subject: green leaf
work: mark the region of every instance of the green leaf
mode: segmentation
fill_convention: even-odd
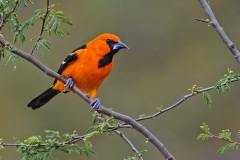
[[[233,73],[231,76],[231,78],[239,78],[240,76],[240,74],[238,73]]]
[[[228,76],[226,73],[223,78],[222,76],[214,86],[213,90],[211,91],[213,92],[217,90],[218,90],[218,92],[219,94],[223,92],[228,91],[232,88],[232,84],[231,79],[237,78],[235,79],[240,80],[240,74],[238,73],[233,73],[233,71],[232,70],[228,68]]]
[[[206,101],[206,104],[210,106],[211,106],[212,103],[212,99],[209,93],[207,92],[203,92],[203,97]]]
[[[220,148],[217,152],[218,155],[221,155],[225,153],[230,151],[231,150],[238,149],[239,147],[240,146],[234,143],[229,143],[225,145]]]
[[[223,132],[219,133],[219,137],[226,140],[231,140],[231,133],[229,129],[225,129],[227,130],[223,130],[221,131]]]
[[[203,133],[199,134],[199,136],[197,138],[197,140],[207,140],[210,136],[211,135],[204,133]]]
[[[63,23],[65,23],[69,25],[73,25],[73,22],[67,17],[62,13],[64,12],[57,10],[59,11],[55,11],[55,13],[56,17],[60,19]]]
[[[0,46],[0,62],[2,59],[3,58],[5,57],[5,51],[3,46]]]
[[[47,50],[49,53],[51,51],[50,44],[46,39],[43,39],[39,40],[40,41],[34,43],[33,47],[35,51],[40,52],[40,54],[44,55],[42,54],[44,54],[44,50]]]
[[[93,125],[97,123],[98,121],[98,117],[101,115],[97,112],[94,112],[94,114],[92,114],[92,123]]]
[[[203,123],[200,127],[205,133],[209,133],[210,129],[206,123]]]
[[[87,152],[92,154],[96,156],[96,153],[92,150],[86,150]]]
[[[51,138],[60,137],[60,135],[58,131],[47,130],[44,132],[48,133],[46,134],[46,138]]]

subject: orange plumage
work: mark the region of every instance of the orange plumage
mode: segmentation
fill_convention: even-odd
[[[91,98],[95,98],[99,87],[111,71],[113,67],[113,55],[123,48],[129,48],[125,44],[120,41],[119,37],[112,34],[102,34],[93,40],[82,46],[78,48],[68,55],[68,57],[64,60],[59,69],[58,73],[67,78],[71,78],[76,86],[81,89],[84,93],[89,94]],[[35,109],[40,107],[48,102],[52,98],[60,92],[64,92],[65,93],[71,91],[70,89],[66,88],[65,84],[58,80],[55,80],[52,87],[50,88],[34,99],[27,106]]]

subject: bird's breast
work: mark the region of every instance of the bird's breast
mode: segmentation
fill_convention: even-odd
[[[80,59],[83,57],[79,57],[79,59],[70,64],[69,65],[63,72],[62,75],[69,78],[71,77],[74,81],[75,85],[83,91],[83,92],[88,93],[95,89],[97,89],[102,83],[104,79],[108,76],[111,71],[113,66],[113,62],[112,62],[107,65],[103,67],[99,68],[98,65],[100,58],[95,57],[91,57],[83,59]]]

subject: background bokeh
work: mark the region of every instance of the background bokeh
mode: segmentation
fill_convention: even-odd
[[[59,9],[64,10],[65,14],[73,20],[74,26],[69,28],[71,34],[63,38],[55,37],[49,37],[52,51],[44,55],[34,54],[41,62],[53,70],[57,70],[60,64],[67,54],[71,51],[102,33],[108,32],[118,35],[124,43],[129,46],[130,50],[121,50],[115,57],[115,66],[112,72],[100,88],[98,95],[102,100],[102,104],[118,112],[129,115],[134,118],[141,114],[149,115],[156,112],[158,107],[162,105],[166,107],[172,105],[188,92],[188,88],[191,88],[194,84],[205,87],[211,86],[222,76],[226,73],[228,67],[239,73],[239,65],[213,28],[209,27],[205,24],[195,21],[194,18],[206,18],[204,11],[197,0],[175,0],[171,1],[165,0],[156,0],[146,1],[132,0],[112,1],[108,0],[76,1],[52,0],[51,3],[61,3]],[[0,63],[0,136],[5,142],[14,143],[13,137],[17,137],[22,140],[33,135],[43,135],[46,129],[57,130],[63,133],[70,133],[75,129],[80,134],[85,134],[91,123],[92,114],[84,101],[74,94],[60,94],[42,108],[34,111],[26,107],[27,103],[33,98],[42,92],[52,84],[53,80],[27,61],[17,61],[17,70],[13,71],[11,62],[6,66],[3,59]],[[163,142],[176,159],[182,160],[193,159],[201,160],[205,159],[232,160],[239,159],[240,155],[239,151],[232,151],[222,156],[215,155],[217,150],[224,142],[216,140],[198,141],[197,137],[201,132],[199,127],[204,121],[209,125],[213,133],[217,133],[223,129],[230,128],[233,132],[233,139],[237,140],[237,132],[240,124],[239,91],[240,85],[237,81],[229,92],[222,94],[210,93],[213,99],[213,103],[211,107],[206,106],[201,94],[196,96],[183,103],[175,109],[165,113],[155,119],[142,122],[151,132]],[[239,11],[240,0],[211,0],[210,4],[218,20],[234,43],[239,47],[240,31]],[[118,135],[108,136],[103,134],[92,138],[93,148],[97,155],[88,158],[94,160],[104,160],[108,159],[115,160],[126,158],[133,154],[131,150]],[[134,130],[124,129],[121,131],[126,134],[139,150],[149,150],[143,155],[146,160],[164,159],[152,144],[146,144],[144,137]],[[21,154],[16,153],[16,148],[8,147],[0,151],[1,160],[21,159]],[[24,20],[28,19],[35,9],[45,6],[45,1],[34,1],[35,5],[22,10],[19,16]],[[58,159],[89,159],[85,156],[81,157],[74,154],[68,155],[57,152]],[[27,39],[39,34],[40,23],[27,31]],[[15,44],[23,50],[29,52],[32,44],[28,41],[24,44]],[[5,32],[5,37],[8,41],[12,40],[12,35]]]

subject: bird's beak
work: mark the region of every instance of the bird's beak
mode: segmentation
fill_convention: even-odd
[[[125,49],[123,48],[129,49],[129,47],[119,40],[118,42],[114,44],[113,49],[114,50]]]

